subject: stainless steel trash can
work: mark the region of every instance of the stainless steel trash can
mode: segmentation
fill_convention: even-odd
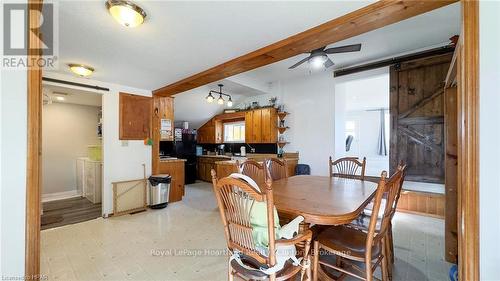
[[[155,209],[165,208],[167,206],[169,197],[171,178],[168,174],[160,174],[158,175],[153,175],[149,177],[149,190],[150,208]]]

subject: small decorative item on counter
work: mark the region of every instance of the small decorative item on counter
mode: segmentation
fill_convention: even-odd
[[[280,137],[279,135],[279,142],[286,142],[285,138],[282,134]]]
[[[271,107],[275,107],[277,99],[277,97],[271,97],[269,100],[269,104]]]
[[[278,107],[278,112],[284,112],[285,110],[285,105],[284,104],[280,104]]]
[[[251,104],[251,108],[254,109],[260,108],[259,102],[255,101],[254,100]]]
[[[282,158],[284,153],[284,152],[282,147],[278,147],[278,153],[277,154],[278,158]]]
[[[285,120],[280,120],[279,123],[279,127],[285,127]]]
[[[153,145],[153,140],[151,138],[148,138],[144,139],[144,145],[151,145],[149,146]]]

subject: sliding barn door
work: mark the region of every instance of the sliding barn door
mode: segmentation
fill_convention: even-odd
[[[402,159],[408,166],[406,180],[425,182],[443,183],[445,171],[444,166],[444,106],[443,99],[444,83],[452,55],[447,54],[394,65],[390,70],[390,109],[391,119],[390,164],[391,174]]]

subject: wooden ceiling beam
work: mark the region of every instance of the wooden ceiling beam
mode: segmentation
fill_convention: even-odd
[[[382,0],[315,27],[229,61],[199,73],[153,91],[154,96],[171,96],[189,90],[241,73],[307,52],[337,42],[395,23],[418,15],[453,3],[458,0],[420,0]]]

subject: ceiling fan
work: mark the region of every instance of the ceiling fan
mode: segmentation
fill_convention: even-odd
[[[293,69],[302,64],[308,61],[313,67],[318,68],[324,66],[326,69],[334,65],[333,61],[328,57],[328,54],[341,53],[361,51],[361,44],[352,44],[354,45],[349,45],[325,49],[326,47],[319,48],[311,51],[309,56],[303,59],[290,67],[288,69]]]

